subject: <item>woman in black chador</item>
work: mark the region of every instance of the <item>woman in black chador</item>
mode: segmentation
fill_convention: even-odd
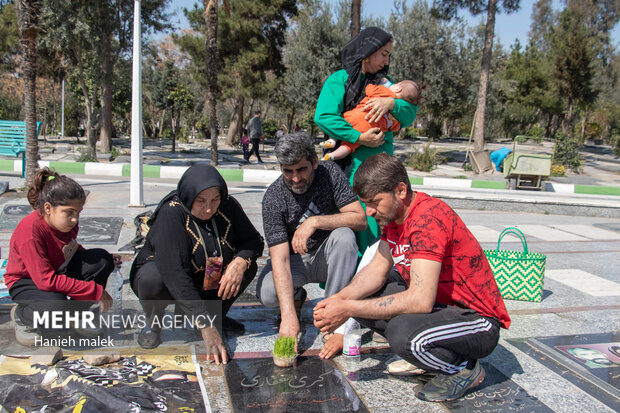
[[[213,319],[214,304],[221,303],[222,329],[244,333],[244,325],[226,316],[232,304],[251,282],[257,271],[256,259],[262,254],[264,241],[252,224],[236,199],[228,195],[226,183],[217,170],[210,165],[194,165],[183,174],[176,189],[162,199],[149,221],[150,228],[144,246],[138,254],[133,264],[130,275],[131,287],[139,299],[148,319],[148,324],[139,335],[138,342],[143,348],[156,348],[160,343],[161,320],[166,304],[172,301],[176,303],[178,311],[195,320],[207,348],[208,360],[227,362],[227,356],[221,333],[211,325],[205,315]]]

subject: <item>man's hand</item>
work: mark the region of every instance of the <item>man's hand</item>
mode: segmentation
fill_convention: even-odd
[[[207,361],[209,362],[213,361],[217,364],[220,364],[220,356],[222,364],[227,364],[228,358],[227,352],[222,339],[219,333],[215,327],[201,328],[200,331],[205,345],[206,351]]]
[[[332,332],[346,321],[352,316],[349,312],[350,308],[347,301],[335,295],[319,302],[315,307],[313,312],[314,324],[321,332]]]
[[[327,359],[332,357],[342,351],[343,347],[343,341],[344,337],[342,334],[334,333],[325,343],[323,347],[319,353],[319,357],[323,359]]]
[[[298,351],[298,337],[300,330],[299,321],[294,312],[292,317],[285,317],[283,314],[282,318],[279,331],[279,337],[293,337],[295,340],[295,353],[299,352]]]
[[[393,98],[385,97],[378,97],[376,98],[371,98],[364,107],[362,111],[368,112],[365,119],[372,123],[378,122],[380,118],[390,111],[394,109],[395,105],[395,101]]]
[[[361,134],[358,139],[356,143],[369,147],[378,147],[384,143],[384,134],[378,127],[374,127]]]
[[[220,281],[220,285],[218,291],[218,297],[222,297],[222,300],[226,300],[235,296],[239,293],[240,287],[244,274],[247,269],[247,261],[240,257],[237,257],[231,261],[225,270]]]
[[[308,217],[296,230],[293,236],[291,243],[293,250],[296,254],[302,255],[308,252],[307,246],[307,242],[310,237],[314,233],[316,229],[314,225],[314,217]]]
[[[112,305],[113,305],[113,301],[112,297],[108,294],[106,290],[104,290],[102,295],[98,302],[100,309],[102,313],[106,312],[111,309]]]

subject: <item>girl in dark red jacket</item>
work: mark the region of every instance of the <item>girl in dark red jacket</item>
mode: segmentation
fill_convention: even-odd
[[[81,186],[72,179],[46,168],[37,171],[27,197],[34,211],[20,221],[12,235],[5,279],[11,297],[17,304],[11,311],[11,317],[15,324],[16,340],[23,345],[34,345],[39,332],[33,329],[34,312],[57,311],[68,311],[69,302],[68,297],[72,300],[98,302],[101,311],[106,312],[112,305],[112,298],[105,290],[107,280],[114,268],[114,262],[119,260],[103,249],[93,249],[87,250],[77,243],[78,221],[85,202],[86,196]]]

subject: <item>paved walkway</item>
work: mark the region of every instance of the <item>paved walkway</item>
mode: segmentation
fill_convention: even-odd
[[[510,329],[502,332],[501,342],[492,355],[482,361],[488,377],[482,386],[460,401],[443,404],[423,403],[411,396],[418,379],[392,377],[386,374],[386,364],[393,357],[386,346],[374,342],[368,332],[363,335],[364,353],[360,362],[351,362],[340,356],[325,364],[317,364],[316,354],[322,343],[311,321],[312,305],[319,301],[323,293],[316,285],[308,288],[310,302],[303,308],[304,328],[301,346],[304,352],[297,372],[304,372],[305,388],[291,392],[290,384],[302,386],[299,381],[288,381],[287,392],[280,385],[272,394],[262,380],[280,381],[283,373],[260,358],[267,358],[278,333],[273,321],[279,311],[265,308],[256,301],[254,282],[231,311],[231,316],[244,322],[247,330],[245,336],[228,336],[227,343],[235,361],[227,368],[201,363],[205,394],[211,411],[311,411],[303,397],[322,395],[324,402],[360,397],[359,411],[392,412],[446,412],[499,411],[612,412],[620,410],[620,359],[609,355],[613,367],[597,368],[585,360],[572,357],[564,349],[577,345],[604,350],[620,342],[620,277],[620,217],[608,215],[620,208],[617,197],[612,195],[572,194],[431,186],[426,183],[416,188],[442,197],[452,203],[485,249],[495,248],[500,230],[509,225],[517,225],[526,234],[530,250],[547,254],[547,268],[543,301],[539,303],[506,301],[513,322]],[[81,221],[82,235],[96,235],[103,224],[107,238],[88,237],[80,240],[88,247],[102,247],[123,254],[123,265],[111,278],[107,288],[118,306],[135,312],[140,308],[128,284],[128,273],[134,255],[125,247],[135,235],[134,216],[145,210],[154,208],[160,199],[176,185],[175,177],[145,178],[145,208],[129,208],[129,185],[127,177],[104,174],[90,175],[74,175],[89,193]],[[0,197],[0,248],[5,259],[12,229],[27,208],[23,193],[9,192]],[[246,182],[231,179],[229,190],[241,203],[251,220],[262,233],[261,200],[268,182]],[[172,157],[146,142],[146,163],[162,163],[185,169],[191,162],[206,161],[208,151],[192,145],[180,148],[191,152]],[[276,163],[267,146],[266,165],[241,165],[239,152],[222,146],[222,168],[276,173]],[[165,331],[165,348],[200,342],[190,330]],[[617,173],[592,166],[598,173],[580,177],[586,185],[617,184]],[[0,348],[5,350],[14,344],[6,306],[0,305]],[[54,153],[41,155],[46,162],[68,161],[67,154]],[[0,177],[9,181],[12,189],[24,184],[15,172]],[[423,174],[424,178],[445,178],[448,170],[456,173],[457,167],[445,167],[443,175]],[[510,249],[521,249],[516,239],[508,239],[501,246]],[[118,343],[135,343],[136,331],[126,337],[119,337]],[[262,406],[258,406],[260,394],[251,391],[251,384],[265,392]],[[498,207],[501,203],[513,205],[514,209],[505,211]],[[490,182],[502,182],[501,176],[488,176]],[[527,212],[531,205],[538,205],[542,210]],[[267,250],[258,263],[264,266]],[[109,169],[123,160],[106,164]],[[480,178],[461,171],[467,178]],[[349,388],[355,392],[343,394]],[[562,208],[571,209],[569,215]]]

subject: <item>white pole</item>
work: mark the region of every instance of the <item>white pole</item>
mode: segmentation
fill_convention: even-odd
[[[141,126],[142,116],[141,71],[141,5],[139,0],[134,0],[134,25],[133,48],[132,98],[132,116],[131,139],[131,152],[130,207],[144,207],[143,196],[142,147],[142,130]]]
[[[62,99],[61,108],[61,136],[63,139],[65,135],[64,130],[64,123],[65,117],[64,113],[65,107],[65,79],[63,75],[62,84],[62,96],[61,101]]]

